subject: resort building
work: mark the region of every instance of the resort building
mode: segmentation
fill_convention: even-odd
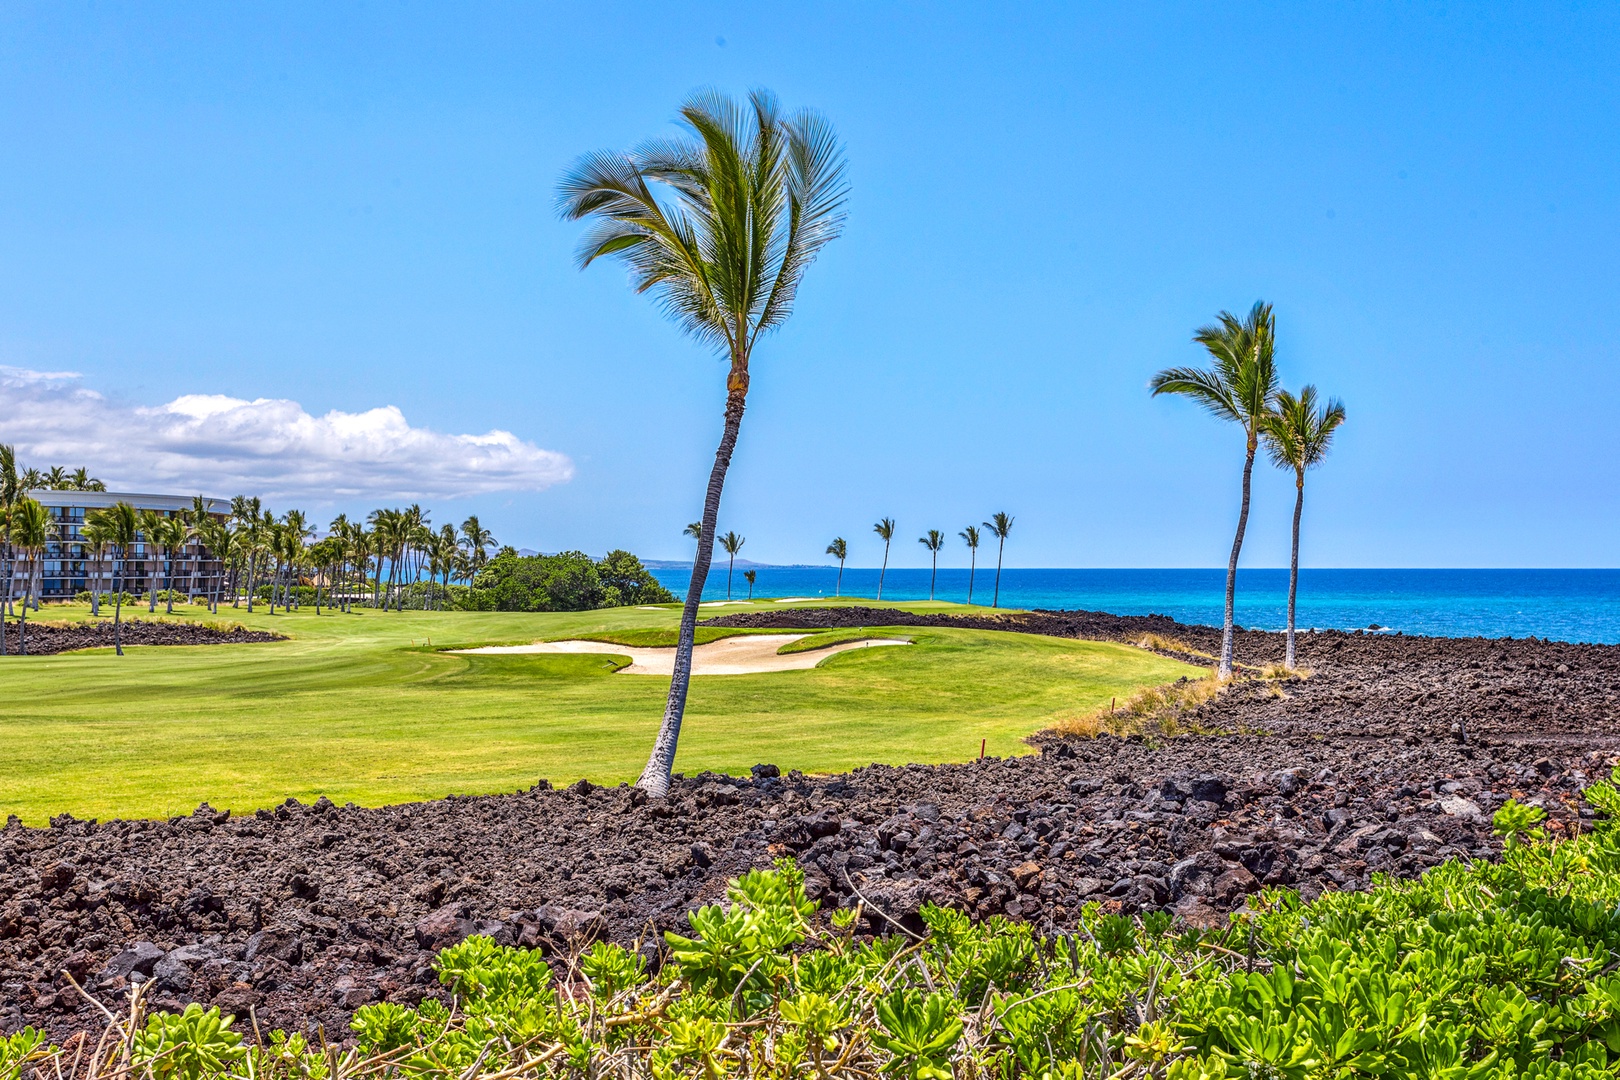
[[[145,543],[134,543],[120,566],[110,551],[97,558],[96,553],[87,549],[80,534],[88,513],[125,501],[140,511],[154,511],[170,518],[192,510],[195,500],[192,496],[41,489],[25,492],[47,509],[57,523],[56,532],[45,548],[40,599],[69,599],[84,591],[112,592],[116,571],[123,591],[134,594],[165,587],[165,553]],[[194,535],[174,555],[169,573],[175,591],[201,593],[213,587],[223,567]],[[221,520],[230,514],[229,500],[203,499],[206,513]],[[13,583],[13,596],[19,592],[20,581]],[[13,571],[20,575],[24,568],[19,564]]]

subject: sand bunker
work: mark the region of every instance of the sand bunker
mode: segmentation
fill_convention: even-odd
[[[911,644],[903,639],[870,639],[843,642],[810,651],[779,655],[776,649],[810,635],[803,634],[737,635],[697,646],[693,649],[693,675],[737,675],[813,668],[830,655],[855,649]],[[568,640],[512,646],[491,646],[455,651],[463,653],[486,654],[587,653],[630,656],[632,665],[619,669],[618,674],[672,676],[675,651],[673,647],[647,648],[579,640]]]

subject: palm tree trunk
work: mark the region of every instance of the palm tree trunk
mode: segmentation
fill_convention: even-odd
[[[933,565],[931,574],[930,593],[930,601],[932,602],[935,597],[935,583],[937,579],[937,551],[933,556]]]
[[[747,382],[746,371],[739,380],[735,368],[730,383],[722,438],[718,447],[707,490],[692,575],[683,609],[670,689],[665,712],[648,762],[636,785],[654,798],[667,797],[691,676],[691,660],[697,615],[702,592],[711,563],[720,502],[725,479],[736,443],[745,405]]]
[[[890,542],[886,540],[885,549],[882,566],[880,570],[880,579],[876,599],[881,602],[882,590],[886,574],[886,568],[887,558],[889,551]]]
[[[1242,497],[1240,515],[1229,559],[1226,582],[1223,624],[1223,637],[1217,677],[1221,679],[1230,679],[1233,669],[1235,590],[1235,576],[1245,532],[1250,505],[1252,469],[1258,440],[1251,433],[1248,443],[1242,481]]]
[[[840,559],[839,571],[835,588],[835,598],[841,598],[841,580],[844,567],[844,560]]]
[[[32,568],[32,556],[26,564],[24,583],[22,608],[19,623],[19,655],[26,656],[26,621],[29,608],[29,598],[33,579]]]
[[[173,557],[172,552],[165,563],[166,577],[166,614],[173,615]]]
[[[0,593],[0,656],[7,655],[5,616],[10,603],[14,572],[9,543],[0,544],[0,569],[4,574],[3,593]]]
[[[115,655],[122,656],[121,635],[121,606],[123,591],[121,577],[127,557],[127,545],[120,545],[119,558],[115,561],[113,578],[115,597]]]
[[[734,567],[734,555],[730,555],[728,559],[727,601],[731,600],[732,580],[732,574]]]
[[[1297,470],[1296,488],[1297,492],[1292,527],[1292,546],[1288,602],[1285,665],[1289,671],[1295,670],[1295,642],[1296,608],[1299,556],[1299,541],[1303,502],[1304,474],[1303,470]]]
[[[975,578],[976,574],[976,548],[970,548],[970,576],[967,603],[971,606]]]
[[[1002,558],[1004,550],[1004,536],[998,540],[998,556],[992,607],[995,608],[999,606],[999,580],[1002,568]]]

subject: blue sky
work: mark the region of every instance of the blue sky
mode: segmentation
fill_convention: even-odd
[[[0,441],[17,441],[28,464],[83,465],[124,486],[253,483],[322,515],[418,492],[439,521],[477,511],[503,541],[682,558],[719,431],[724,368],[629,291],[617,267],[573,268],[577,230],[553,213],[556,177],[577,154],[661,134],[690,90],[766,88],[827,113],[847,141],[853,187],[847,232],[809,273],[792,323],[762,346],[721,523],[750,537],[744,554],[762,562],[817,561],[832,535],[848,536],[854,564],[876,563],[875,519],[898,518],[903,566],[926,555],[909,537],[1015,513],[1010,566],[1214,566],[1223,562],[1236,512],[1241,436],[1181,403],[1146,396],[1154,369],[1199,360],[1188,336],[1221,309],[1276,304],[1284,379],[1344,397],[1351,419],[1307,493],[1307,566],[1616,566],[1616,284],[1620,10],[1604,5],[473,5],[9,4],[0,11],[0,366]],[[1246,565],[1285,564],[1292,483],[1259,469]],[[330,435],[347,422],[378,425],[390,462],[347,468]],[[522,488],[447,499],[475,474]],[[243,403],[229,432],[209,426],[237,398]],[[509,431],[500,445],[453,438]]]

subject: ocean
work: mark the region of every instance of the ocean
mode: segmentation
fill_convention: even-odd
[[[1296,618],[1300,628],[1367,629],[1375,624],[1386,631],[1437,636],[1538,637],[1577,642],[1620,643],[1620,570],[1302,569]],[[1224,569],[1006,569],[1001,574],[1000,603],[1003,607],[1100,610],[1117,614],[1164,614],[1186,623],[1220,625],[1222,617]],[[1243,568],[1238,575],[1236,621],[1246,627],[1280,631],[1286,624],[1287,570]],[[834,596],[837,567],[751,566],[756,572],[755,598]],[[928,569],[889,569],[883,587],[884,600],[927,600],[931,581]],[[969,575],[965,569],[940,569],[935,587],[938,600],[966,601]],[[845,568],[843,595],[875,598],[879,574],[874,568]],[[726,599],[726,562],[718,560],[706,581],[705,601]],[[688,568],[656,568],[655,577],[681,597],[691,576]],[[977,570],[973,601],[989,605],[995,588],[994,566]],[[732,598],[745,599],[749,588],[739,568],[731,579]]]

